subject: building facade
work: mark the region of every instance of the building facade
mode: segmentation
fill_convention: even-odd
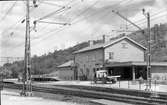
[[[120,79],[125,80],[135,80],[140,78],[141,76],[143,79],[147,79],[147,63],[145,57],[146,48],[133,40],[125,36],[121,38],[109,41],[99,44],[98,44],[93,45],[92,41],[89,46],[78,51],[74,52],[75,58],[74,57],[75,69],[75,79],[84,80],[93,80],[96,69],[97,71],[100,67],[101,68],[108,70],[108,74],[111,75],[121,75]],[[151,62],[151,75],[152,79],[157,80],[167,80],[167,62]]]
[[[98,66],[102,66],[104,63],[104,53],[103,49],[97,49],[95,50],[87,51],[83,53],[76,53],[75,56],[75,61],[77,74],[77,78],[81,80],[93,79],[93,75],[95,71],[95,68]]]
[[[74,80],[74,62],[75,61],[71,60],[67,62],[66,62],[63,64],[58,66],[57,69],[58,67],[57,71],[54,72],[56,73],[54,73],[56,77],[57,77],[61,80]]]
[[[111,74],[112,68],[108,67],[106,68],[106,64],[110,63],[125,62],[130,62],[135,61],[144,62],[145,58],[145,54],[146,48],[133,40],[127,37],[124,37],[110,41],[105,42],[100,44],[94,44],[96,45],[91,44],[87,47],[75,52],[75,61],[74,59],[76,66],[78,79],[83,79],[81,78],[85,77],[85,79],[92,80],[94,76],[95,71],[99,68],[103,67],[103,68],[108,69],[109,73],[110,74]],[[131,71],[126,73],[129,73],[134,71],[128,68],[127,68],[125,69],[129,69],[125,71]],[[123,76],[124,75],[121,70],[120,73],[117,72],[119,71],[114,71],[121,75]],[[131,74],[133,74],[132,72]],[[125,79],[124,77],[123,79]]]

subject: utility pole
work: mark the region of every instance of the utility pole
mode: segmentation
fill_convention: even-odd
[[[25,49],[24,62],[24,66],[23,81],[23,88],[21,94],[21,95],[26,96],[31,96],[32,94],[31,78],[31,51],[30,47],[31,49],[30,42],[30,0],[26,0],[26,31],[25,35],[26,33],[25,38]]]
[[[143,13],[145,17],[146,15],[147,20],[147,24],[148,36],[147,40],[148,44],[147,58],[147,80],[146,89],[144,90],[151,91],[151,35],[150,22],[150,13],[149,12],[145,13],[145,9],[143,9]]]
[[[149,90],[151,90],[151,34],[150,30],[151,32],[150,25],[150,13],[149,12],[145,15],[147,15],[147,21],[148,35],[148,52],[147,65],[147,71],[148,79],[147,77],[149,85]]]

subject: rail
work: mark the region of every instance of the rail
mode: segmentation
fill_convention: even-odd
[[[145,97],[133,96],[120,94],[112,93],[105,91],[99,90],[95,88],[94,89],[96,90],[93,90],[93,88],[83,87],[77,86],[79,87],[71,86],[37,86],[33,85],[32,88],[33,91],[37,92],[41,92],[48,93],[57,94],[72,95],[82,97],[94,98],[101,99],[105,99],[119,101],[129,103],[135,104],[150,105],[167,105],[167,100],[165,99],[157,99]],[[22,85],[20,84],[13,84],[5,83],[4,86],[5,88],[20,89],[22,88]]]

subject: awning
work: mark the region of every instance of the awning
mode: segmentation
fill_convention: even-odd
[[[147,66],[147,62],[139,62],[135,61],[133,62],[112,62],[105,64],[105,67],[122,67],[125,66],[123,67],[128,66]],[[151,62],[151,66],[166,66],[167,68],[167,62]]]

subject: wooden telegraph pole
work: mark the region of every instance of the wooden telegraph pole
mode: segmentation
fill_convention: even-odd
[[[30,0],[26,0],[26,26],[25,41],[25,49],[24,62],[24,66],[23,81],[23,88],[21,94],[21,95],[26,96],[31,96],[32,94],[31,78],[31,51],[30,46],[31,48],[30,43]]]
[[[147,24],[148,36],[147,40],[148,44],[147,60],[147,80],[146,89],[144,90],[151,91],[151,35],[150,22],[150,13],[149,12],[145,13],[145,9],[143,9],[143,13],[144,15],[147,19]]]
[[[21,95],[24,96],[31,96],[32,94],[31,78],[31,51],[30,46],[31,48],[30,43],[30,0],[17,0],[20,1],[26,1],[26,26],[25,41],[25,49],[24,62],[24,66],[23,81],[23,88],[21,92]],[[0,0],[3,1],[18,1],[16,0]],[[35,1],[37,0],[33,0]]]
[[[148,61],[147,67],[147,71],[148,79],[147,77],[149,84],[149,90],[151,90],[151,38],[150,25],[150,13],[149,12],[145,15],[147,15],[147,20],[148,34],[148,58],[147,62]]]

